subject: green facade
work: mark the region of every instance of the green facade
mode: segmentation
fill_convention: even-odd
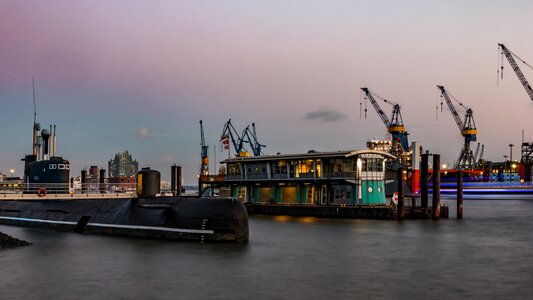
[[[385,194],[384,181],[382,180],[362,180],[362,205],[382,205],[386,204]]]

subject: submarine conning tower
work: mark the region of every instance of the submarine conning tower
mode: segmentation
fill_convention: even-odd
[[[36,193],[39,189],[44,188],[47,192],[58,193],[68,193],[70,190],[69,184],[70,172],[70,162],[56,155],[56,125],[50,125],[50,130],[46,129],[41,129],[41,125],[34,120],[33,131],[33,136],[32,155],[27,155],[22,159],[25,163],[24,170],[24,176],[23,180],[25,193]]]

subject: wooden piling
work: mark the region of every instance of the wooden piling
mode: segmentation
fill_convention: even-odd
[[[404,196],[403,175],[403,167],[399,167],[397,173],[398,193],[398,199],[397,212],[398,214],[397,219],[401,222],[404,218],[404,213],[405,215],[404,208]]]
[[[86,193],[87,189],[87,172],[84,168],[82,171],[81,169],[81,191],[82,193]]]
[[[174,165],[172,166],[171,167],[171,179],[170,183],[171,187],[171,192],[173,196],[175,196],[177,195],[176,188],[176,173],[177,167],[178,166]]]
[[[182,186],[181,181],[182,183],[182,168],[181,166],[177,166],[176,169],[176,194],[177,196],[181,196]]]
[[[433,154],[433,183],[432,190],[433,188],[432,210],[432,218],[437,221],[440,217],[440,154]]]
[[[422,154],[421,159],[421,176],[420,180],[421,194],[421,206],[423,213],[424,217],[428,215],[428,169],[429,153],[425,152],[427,153]]]
[[[99,171],[99,187],[100,193],[104,193],[106,192],[105,175],[105,169],[101,168]]]
[[[462,219],[463,217],[463,173],[464,172],[461,171],[457,172],[457,219]]]

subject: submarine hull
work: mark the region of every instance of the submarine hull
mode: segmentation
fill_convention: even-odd
[[[19,200],[0,200],[0,224],[14,225],[83,233],[126,236],[146,238],[216,242],[230,242],[245,243],[249,240],[248,221],[248,215],[243,204],[232,198],[165,197],[149,197],[145,198],[130,198],[122,199],[98,198],[94,199],[76,198],[66,200],[60,199],[51,200],[42,198]]]

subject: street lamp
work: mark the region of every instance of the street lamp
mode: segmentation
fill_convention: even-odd
[[[13,178],[14,176],[15,170],[14,169],[10,169],[10,174],[11,176],[9,177]]]

